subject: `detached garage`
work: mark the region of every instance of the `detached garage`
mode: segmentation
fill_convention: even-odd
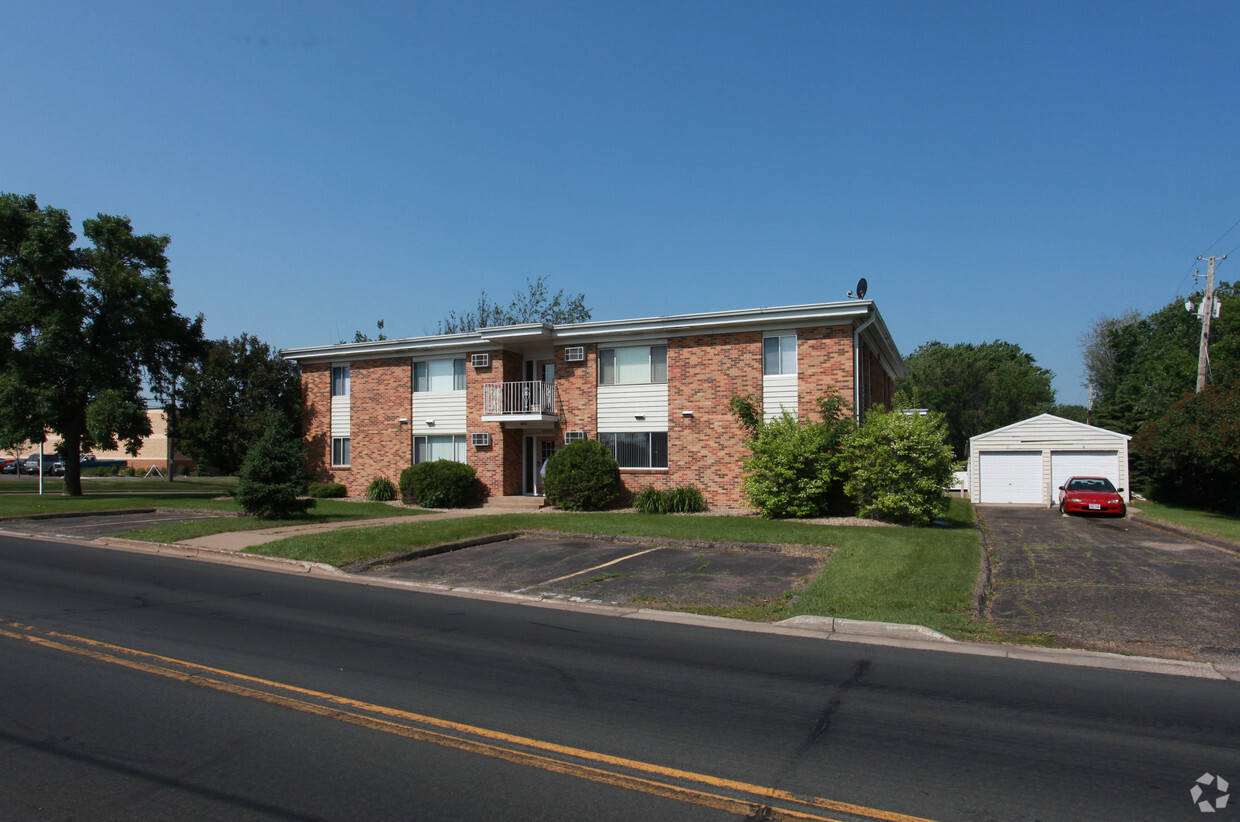
[[[1074,475],[1105,476],[1124,491],[1123,496],[1129,500],[1128,453],[1129,436],[1048,414],[1044,414],[970,438],[969,479],[973,502],[980,503],[1055,505],[1058,499],[1058,486]]]

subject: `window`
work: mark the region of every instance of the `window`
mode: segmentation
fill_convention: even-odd
[[[350,465],[350,438],[332,438],[332,465],[338,467],[346,467]]]
[[[792,335],[764,337],[763,342],[763,375],[793,375],[797,373],[796,347],[796,336]]]
[[[603,349],[599,349],[599,384],[667,383],[667,345],[658,345]]]
[[[332,396],[348,396],[350,393],[350,366],[332,366]]]
[[[463,463],[467,462],[467,435],[458,435],[414,436],[414,463],[419,463],[444,459]]]
[[[625,433],[598,433],[598,440],[608,448],[621,468],[668,468],[668,432],[627,432]]]
[[[444,392],[465,390],[466,359],[461,358],[414,362],[414,392]]]

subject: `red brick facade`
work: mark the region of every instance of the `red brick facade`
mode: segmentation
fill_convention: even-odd
[[[762,398],[762,330],[748,330],[703,334],[686,334],[667,337],[668,429],[668,469],[621,469],[624,488],[697,486],[713,509],[743,508],[740,466],[747,454],[741,429],[729,409],[729,401],[738,394]],[[309,467],[317,476],[346,484],[351,495],[360,495],[373,478],[383,476],[395,481],[412,460],[412,356],[351,360],[351,465],[347,468],[331,468],[331,364],[303,363]],[[584,431],[592,438],[598,435],[598,343],[554,343],[555,385],[558,421],[544,424],[483,421],[483,384],[524,381],[526,357],[518,345],[490,349],[490,365],[476,368],[467,359],[465,400],[467,431],[450,434],[490,432],[490,446],[477,446],[467,440],[467,459],[490,495],[516,495],[528,489],[531,473],[524,470],[526,434],[549,438],[562,447],[566,431]],[[855,353],[853,323],[797,328],[797,391],[800,416],[813,415],[817,398],[834,389],[851,408],[859,382],[862,408],[891,403],[893,380],[876,350],[863,343],[859,359]],[[564,358],[566,346],[584,348],[584,359],[570,362]]]

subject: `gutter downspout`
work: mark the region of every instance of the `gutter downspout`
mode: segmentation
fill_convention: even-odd
[[[854,413],[856,422],[860,424],[862,420],[860,377],[861,365],[859,341],[861,333],[877,319],[876,315],[871,307],[870,314],[867,320],[854,330],[854,370],[853,374],[854,384]]]

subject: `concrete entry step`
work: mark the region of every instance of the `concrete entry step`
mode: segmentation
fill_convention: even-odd
[[[536,511],[546,506],[544,497],[538,496],[513,495],[515,496],[492,496],[487,499],[483,507],[490,510],[502,510],[516,512],[523,512]]]

